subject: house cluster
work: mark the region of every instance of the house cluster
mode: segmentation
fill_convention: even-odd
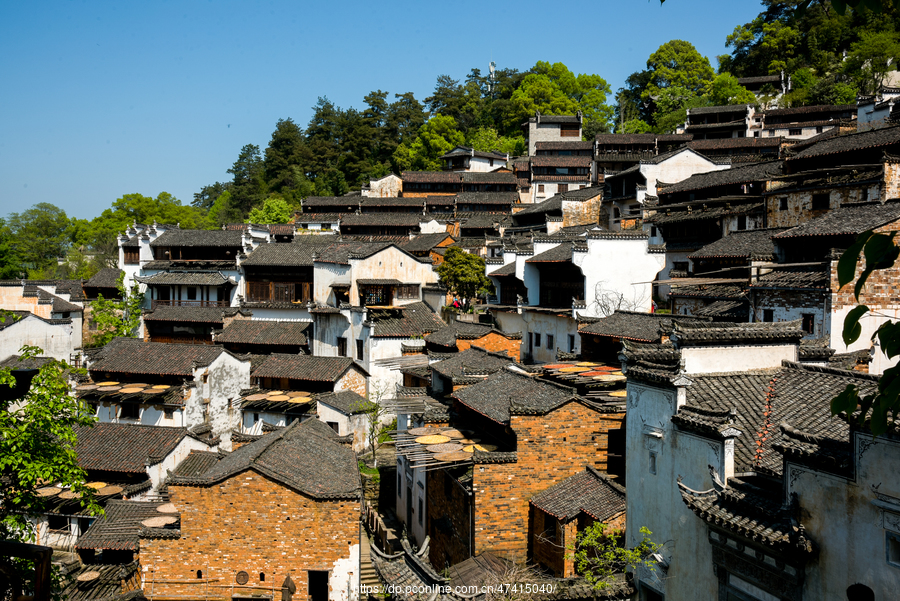
[[[5,367],[16,365],[15,351],[26,342],[87,369],[73,381],[73,394],[93,410],[99,423],[79,431],[77,455],[105,512],[100,518],[85,514],[75,493],[51,482],[38,492],[45,503],[33,523],[36,543],[55,547],[67,597],[90,598],[360,600],[377,591],[395,598],[486,599],[485,586],[519,577],[560,599],[740,599],[746,601],[879,598],[900,587],[900,490],[896,482],[898,428],[876,438],[856,420],[830,414],[830,400],[850,384],[865,395],[892,364],[869,339],[881,322],[898,319],[897,267],[874,273],[859,300],[869,306],[858,342],[844,346],[840,332],[857,299],[837,282],[837,261],[861,232],[900,230],[900,129],[889,120],[855,130],[856,106],[767,109],[739,106],[692,109],[677,134],[600,135],[583,142],[581,115],[532,117],[524,125],[530,154],[522,158],[458,147],[446,154],[441,172],[407,172],[373,181],[357,195],[307,198],[292,224],[238,224],[207,232],[160,224],[133,224],[119,238],[119,265],[86,282],[12,281],[0,283],[0,306],[10,311],[0,329]],[[597,522],[622,532],[625,546],[638,545],[648,528],[659,549],[638,568],[615,576],[603,590],[587,586],[572,553],[580,535]],[[458,315],[435,270],[452,246],[482,257],[493,291],[469,314]],[[144,294],[139,336],[96,346],[95,299],[118,296],[119,282]]]

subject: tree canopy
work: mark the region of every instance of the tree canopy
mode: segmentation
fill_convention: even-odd
[[[491,286],[491,282],[485,275],[485,260],[477,255],[465,252],[461,248],[450,246],[444,256],[444,261],[434,269],[439,275],[440,284],[448,289],[452,295],[465,299],[473,298],[478,294]]]

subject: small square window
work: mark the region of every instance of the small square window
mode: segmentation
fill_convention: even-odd
[[[419,525],[423,525],[423,515],[424,511],[423,506],[423,499],[419,496],[418,503],[418,521]]]
[[[802,314],[802,330],[808,334],[814,334],[815,322],[815,314]]]
[[[164,418],[167,419],[173,419],[174,415],[174,410],[170,408],[164,408]]]
[[[774,321],[774,311],[771,309],[764,309],[763,312],[763,322],[770,323]]]
[[[782,197],[780,198],[779,199],[779,210],[787,210],[788,208],[788,198],[786,197]]]
[[[575,336],[570,334],[569,336],[568,334],[568,352],[572,354],[575,350]]]
[[[125,403],[121,405],[121,406],[119,415],[120,419],[140,419],[140,405],[136,403]]]
[[[886,532],[886,559],[889,564],[896,567],[900,567],[900,535],[890,532]]]
[[[657,457],[656,452],[650,451],[649,454],[649,473],[655,475],[657,474]]]
[[[802,135],[802,129],[800,128],[789,128],[789,136],[797,136]]]
[[[540,347],[541,345],[541,334],[539,333],[534,333],[534,341],[535,347]]]
[[[822,193],[820,194],[814,194],[812,197],[812,210],[828,210],[830,203],[829,193]]]
[[[551,350],[554,348],[554,336],[549,334],[547,336],[547,348]]]
[[[364,357],[364,344],[363,340],[356,340],[356,355],[357,353],[356,359],[362,361]]]

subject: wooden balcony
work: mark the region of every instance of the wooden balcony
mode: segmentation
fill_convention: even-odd
[[[154,309],[158,306],[171,306],[194,307],[226,307],[230,306],[230,301],[190,300],[152,300],[152,306]]]

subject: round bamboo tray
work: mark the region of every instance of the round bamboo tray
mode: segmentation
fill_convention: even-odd
[[[89,385],[81,385],[76,387],[77,392],[78,391],[85,391],[97,389],[99,387],[96,385],[93,384]]]
[[[159,506],[156,510],[161,513],[177,513],[178,511],[173,503],[167,503]]]
[[[142,525],[149,528],[161,528],[167,525],[172,524],[178,521],[178,518],[171,516],[159,516],[146,519],[141,522]]]
[[[271,390],[266,392],[267,395],[270,396],[276,395],[280,395],[284,394],[284,391],[280,390]]]
[[[59,494],[60,499],[70,500],[73,499],[80,498],[80,494],[71,490],[67,490]]]
[[[268,394],[254,394],[244,398],[246,399],[244,400],[251,401],[255,401],[264,400],[268,398]]]
[[[582,372],[579,374],[580,376],[589,377],[607,375],[610,373],[608,371],[600,370],[591,370],[593,371]]]
[[[446,436],[452,439],[461,439],[466,438],[464,434],[458,430],[445,430],[441,432],[441,435]]]
[[[161,394],[161,393],[165,392],[165,390],[159,389],[142,389],[141,392],[142,394],[149,395]]]
[[[463,450],[463,445],[459,444],[447,443],[437,444],[427,446],[426,450],[432,453],[445,453],[459,451]]]
[[[284,401],[288,401],[292,398],[287,395],[269,395],[266,400],[279,402]]]
[[[90,582],[96,580],[100,577],[100,573],[96,571],[89,571],[83,573],[76,577],[76,580],[80,582]]]
[[[454,451],[456,452],[441,453],[434,455],[434,459],[445,462],[451,462],[467,460],[471,458],[469,454],[461,451]]]
[[[289,397],[293,398],[304,397],[311,397],[311,393],[304,391],[291,391],[286,393]]]
[[[420,427],[408,430],[408,434],[415,436],[423,436],[427,435],[438,434],[442,432],[442,428],[430,427]]]
[[[600,381],[607,382],[612,382],[623,381],[627,378],[623,375],[615,375],[609,374],[607,375],[593,376],[593,379]]]
[[[481,442],[481,440],[477,438],[466,438],[455,441],[460,444],[467,445],[472,445],[477,444]]]
[[[430,445],[446,443],[451,440],[449,437],[440,435],[429,435],[425,436],[422,436],[415,439],[416,442],[423,445]]]
[[[84,485],[88,488],[98,490],[107,486],[108,485],[104,482],[91,482]]]
[[[124,490],[121,486],[113,485],[109,485],[97,490],[97,494],[102,496],[118,494]]]
[[[165,390],[170,388],[170,386],[166,385],[154,385],[152,388],[152,389],[157,390]]]
[[[49,497],[54,496],[62,492],[61,488],[53,486],[36,489],[35,493],[40,497]]]
[[[119,391],[121,387],[117,386],[101,386],[96,389],[101,392],[110,392]]]
[[[589,371],[589,369],[584,367],[568,367],[557,370],[561,373],[577,373]]]
[[[627,391],[625,390],[618,390],[608,393],[608,396],[614,397],[621,398],[627,397]]]
[[[95,384],[98,386],[112,386],[119,385],[120,383],[116,381],[107,381],[105,382],[101,382]]]
[[[296,404],[305,404],[311,402],[312,399],[308,397],[288,397],[288,402]]]
[[[499,446],[489,444],[481,445],[483,444],[474,445],[474,449],[483,452],[493,452],[497,450]]]
[[[542,365],[541,367],[545,369],[561,369],[566,368],[573,367],[573,364],[569,363],[565,364],[560,364]]]
[[[579,367],[595,367],[599,365],[598,363],[592,362],[579,362],[575,364],[575,365]]]
[[[143,388],[140,388],[131,387],[127,388],[124,388],[120,389],[120,393],[124,394],[128,394],[139,393],[143,391]]]

